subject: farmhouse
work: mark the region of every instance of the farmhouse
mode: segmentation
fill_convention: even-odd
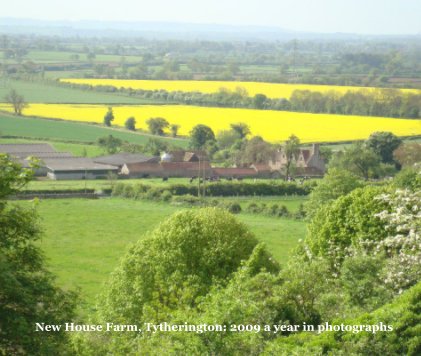
[[[293,157],[292,163],[295,169],[295,176],[323,176],[326,170],[324,161],[320,154],[319,145],[314,143],[310,149],[299,149],[298,153]],[[288,162],[286,154],[284,149],[279,149],[273,156],[269,161],[268,164],[271,170],[280,172],[284,171],[285,167]]]
[[[114,166],[96,163],[92,159],[75,157],[76,158],[50,159],[44,159],[47,170],[47,177],[54,180],[77,179],[106,179],[110,173],[118,174],[118,168]]]

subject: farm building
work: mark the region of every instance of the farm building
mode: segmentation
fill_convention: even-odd
[[[47,144],[0,144],[0,153],[7,153],[12,157],[25,168],[30,168],[30,161],[29,163],[30,156],[39,160],[38,165],[39,167],[35,170],[34,175],[37,176],[46,176],[47,172],[44,162],[45,159],[59,159],[73,157],[72,153],[66,152],[57,152],[51,145]]]
[[[156,156],[147,156],[142,154],[136,153],[130,153],[122,152],[111,155],[103,156],[93,158],[93,161],[97,163],[110,165],[118,167],[120,169],[126,164],[140,163],[149,162],[153,162],[155,163],[160,161],[160,157]]]
[[[63,180],[86,179],[106,179],[110,173],[118,174],[118,168],[115,166],[102,164],[94,162],[92,159],[75,157],[76,158],[50,159],[44,159],[47,170],[47,177],[54,180]]]
[[[228,168],[216,167],[212,169],[213,176],[219,178],[232,178],[236,179],[241,178],[257,178],[258,176],[258,172],[253,168],[242,168],[232,167]]]
[[[133,178],[160,177],[168,178],[171,177],[195,177],[199,176],[204,177],[212,177],[212,169],[210,165],[209,159],[204,151],[186,151],[181,150],[177,151],[170,151],[162,154],[159,161],[154,158],[141,162],[127,163],[123,165],[120,172],[122,176]]]
[[[323,176],[326,170],[324,161],[321,156],[318,144],[313,144],[311,149],[299,149],[298,154],[293,157],[293,163],[295,170],[295,176]],[[283,149],[279,149],[269,161],[269,166],[272,171],[283,171],[288,161],[285,151]]]
[[[204,176],[208,177],[212,176],[212,169],[209,162],[187,162],[162,162],[146,162],[125,164],[121,170],[121,175],[132,178],[162,177],[191,177]]]
[[[136,178],[159,177],[164,177],[163,169],[160,162],[139,162],[137,163],[130,163],[124,164],[120,171],[120,175],[123,177],[132,178]]]
[[[166,162],[200,162],[209,161],[209,159],[206,152],[201,150],[192,150],[186,151],[182,150],[178,150],[176,151],[172,151],[166,152],[161,155],[161,161]]]

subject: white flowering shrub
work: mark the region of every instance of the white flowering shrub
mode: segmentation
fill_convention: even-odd
[[[392,210],[386,210],[374,215],[386,223],[385,228],[390,234],[384,239],[378,242],[374,251],[377,254],[384,253],[388,259],[384,272],[385,277],[384,282],[394,289],[400,292],[420,280],[421,274],[421,191],[398,190],[393,194],[383,194],[376,199],[387,202]]]

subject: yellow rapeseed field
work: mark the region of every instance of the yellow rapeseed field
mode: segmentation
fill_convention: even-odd
[[[260,93],[265,95],[270,98],[289,98],[294,90],[306,90],[322,92],[335,91],[343,94],[348,91],[365,90],[372,90],[376,88],[323,85],[290,84],[255,82],[216,81],[204,81],[182,80],[173,81],[169,80],[130,80],[108,79],[61,79],[62,82],[78,84],[86,84],[96,86],[102,85],[109,86],[113,86],[119,88],[126,88],[150,90],[156,90],[163,89],[169,91],[182,91],[187,92],[196,91],[206,93],[211,93],[216,92],[223,88],[234,90],[239,87],[245,89],[250,96]],[[407,92],[420,92],[419,90],[411,89],[401,89]]]
[[[135,117],[137,123],[136,128],[147,129],[145,121],[152,117],[163,117],[171,124],[180,124],[179,134],[187,136],[194,125],[201,124],[209,125],[215,132],[228,129],[231,123],[243,122],[249,125],[253,135],[259,135],[271,142],[283,141],[293,134],[297,135],[303,142],[335,142],[361,139],[365,139],[374,131],[389,131],[401,136],[421,135],[421,120],[416,120],[351,116],[323,114],[316,114],[261,110],[201,107],[178,105],[159,106],[155,105],[146,105],[142,106],[117,106],[113,107],[115,119],[113,124],[123,126],[126,119],[131,116]],[[102,105],[62,104],[31,104],[23,113],[27,115],[77,121],[102,123],[108,106]],[[0,109],[12,111],[10,105],[2,104]]]

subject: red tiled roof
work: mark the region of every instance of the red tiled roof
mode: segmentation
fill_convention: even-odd
[[[130,174],[139,173],[160,172],[164,171],[163,170],[162,166],[158,163],[154,162],[140,162],[136,163],[129,163],[125,164],[130,173]]]
[[[207,169],[205,170],[210,170],[211,168],[209,162],[205,161],[206,162],[201,162],[199,166],[199,162],[161,162],[161,165],[164,170],[164,171],[179,170],[198,170],[196,171]]]

